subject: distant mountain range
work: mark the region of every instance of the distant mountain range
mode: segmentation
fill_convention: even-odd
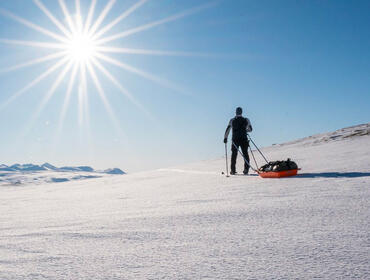
[[[28,164],[14,164],[9,166],[4,164],[0,164],[0,171],[15,172],[39,172],[44,171],[67,172],[82,172],[101,173],[121,175],[126,173],[125,172],[118,168],[113,168],[100,171],[96,170],[89,166],[75,166],[77,167],[71,166],[57,167],[49,163],[45,163],[41,165],[31,164],[32,163]]]
[[[9,185],[28,185],[65,182],[72,181],[106,177],[125,174],[125,172],[118,168],[114,168],[103,170],[95,170],[91,167],[87,166],[71,166],[57,167],[49,163],[45,163],[41,165],[31,164],[16,164],[10,165],[0,164],[0,186]]]

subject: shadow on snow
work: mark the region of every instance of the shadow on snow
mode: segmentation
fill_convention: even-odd
[[[366,177],[370,177],[370,172],[325,172],[321,173],[306,173],[298,174],[297,177],[306,178],[317,178],[321,177],[328,178],[349,178]]]

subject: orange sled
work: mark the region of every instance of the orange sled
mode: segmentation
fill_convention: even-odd
[[[258,172],[259,176],[260,176],[263,178],[275,178],[288,177],[297,175],[298,169],[291,169],[293,170],[280,171],[276,171],[262,172]]]

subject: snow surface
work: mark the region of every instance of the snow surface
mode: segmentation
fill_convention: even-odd
[[[10,186],[0,186],[0,279],[356,279],[370,279],[370,135],[314,142],[308,140],[262,149],[271,161],[289,157],[296,161],[302,169],[300,176],[283,179],[263,179],[256,176],[234,176],[227,178],[221,174],[225,166],[224,159],[210,160],[178,167],[126,175],[54,184]],[[238,169],[242,171],[242,162],[239,157]]]

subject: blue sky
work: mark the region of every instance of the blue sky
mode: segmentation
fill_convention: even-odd
[[[0,111],[0,151],[2,163],[29,162],[41,163],[46,161],[57,165],[72,164],[89,164],[98,168],[117,166],[129,172],[218,157],[223,154],[223,133],[237,106],[243,107],[254,128],[252,136],[257,143],[264,146],[370,121],[370,34],[369,1],[262,1],[232,0],[215,2],[213,6],[199,12],[109,43],[116,47],[211,54],[207,57],[191,56],[187,57],[122,54],[110,54],[116,59],[151,73],[175,85],[177,89],[161,85],[107,63],[102,63],[134,96],[151,116],[136,107],[102,74],[98,75],[122,133],[117,131],[104,107],[92,80],[87,80],[89,122],[79,123],[78,86],[73,89],[62,132],[57,138],[56,131],[69,77],[64,79],[37,119],[30,122],[43,97],[60,73],[55,72]],[[152,0],[147,2],[106,34],[110,35],[155,21],[209,2],[193,0],[186,1]],[[4,102],[12,95],[56,63],[56,60],[9,72],[0,71],[0,103]],[[59,30],[31,0],[0,1],[0,7],[60,35]],[[50,54],[55,50],[0,43],[0,69]],[[0,14],[0,39],[51,41],[55,40]],[[117,2],[102,23],[102,28],[138,1],[131,0]],[[46,7],[65,25],[66,21],[57,1],[43,1]],[[96,7],[94,21],[109,1],[100,0]],[[86,18],[90,2],[81,0],[82,18]],[[66,1],[69,11],[74,12],[74,1]]]

